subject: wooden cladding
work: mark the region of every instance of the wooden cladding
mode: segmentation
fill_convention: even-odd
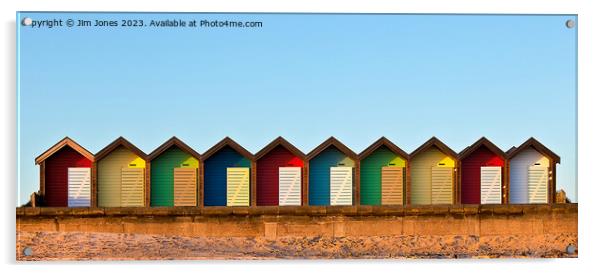
[[[381,171],[382,183],[382,205],[403,205],[403,186],[404,168],[391,166],[392,167],[382,167]]]
[[[174,206],[196,206],[197,194],[197,168],[174,168],[173,172],[174,176]]]
[[[548,187],[548,167],[538,166],[530,166],[528,169],[528,184],[527,188],[528,192],[528,203],[547,203],[547,199],[548,193],[547,189]]]
[[[91,168],[68,168],[68,207],[89,207],[91,204]]]
[[[330,205],[352,205],[352,187],[353,167],[330,167]]]
[[[272,206],[387,205],[480,204],[507,204],[551,203],[555,194],[556,166],[561,158],[531,137],[519,147],[503,152],[484,137],[457,154],[434,136],[409,155],[384,137],[375,142],[358,155],[332,136],[306,155],[282,138],[278,138],[254,155],[227,137],[202,155],[174,137],[147,155],[125,139],[120,137],[94,155],[66,137],[35,159],[40,166],[40,194],[43,205],[59,207],[121,207]]]
[[[250,202],[250,172],[249,168],[236,167],[227,168],[227,206],[249,206]]]
[[[146,162],[144,154],[139,155],[127,146],[122,145],[116,146],[105,154],[102,158],[97,161],[97,186],[98,206],[103,207],[141,207],[145,206],[145,198],[146,189],[145,182]]]
[[[502,204],[502,167],[493,166],[495,167],[481,167],[480,178],[480,192],[481,204]]]
[[[432,204],[453,204],[453,174],[454,170],[450,167],[437,167],[432,167],[432,173],[431,196]]]
[[[281,206],[290,205],[301,206],[301,167],[279,167],[279,205]]]
[[[145,170],[140,168],[122,168],[121,175],[121,207],[140,207],[144,206],[144,186],[145,180],[144,178]]]

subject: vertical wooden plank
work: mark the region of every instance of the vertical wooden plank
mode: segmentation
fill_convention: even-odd
[[[200,164],[198,172],[198,180],[199,182],[198,186],[197,205],[199,207],[204,207],[204,169],[205,165],[203,160],[202,162],[198,163]]]
[[[452,192],[454,197],[452,203],[452,204],[456,204],[461,203],[461,188],[459,184],[461,172],[461,162],[459,161],[455,161],[454,173],[453,174]]]
[[[40,165],[40,194],[42,198],[43,200],[45,196],[45,161],[43,161]]]
[[[151,194],[150,179],[151,175],[150,174],[152,166],[150,161],[146,161],[145,177],[144,186],[144,207],[150,207],[150,198]]]
[[[360,206],[361,202],[361,194],[360,190],[361,184],[360,166],[361,162],[359,160],[355,160],[355,167],[353,179],[352,184],[353,182],[352,189],[352,197],[353,195],[352,205]]]
[[[96,166],[96,162],[93,162],[92,164],[91,175],[91,207],[96,208],[98,207],[97,198],[97,180],[96,182],[97,173],[96,175],[97,170]]]
[[[409,159],[406,166],[405,182],[404,189],[404,199],[405,197],[404,204],[407,205],[411,205],[411,181],[412,177],[411,170],[411,163]]]
[[[555,203],[555,197],[557,189],[556,186],[556,166],[557,162],[551,160],[552,177],[551,186],[552,188],[550,192],[549,190],[549,203]]]
[[[303,179],[303,183],[302,196],[303,197],[302,204],[304,206],[308,206],[309,204],[308,200],[309,186],[309,166],[308,161],[305,161],[303,171],[304,171],[302,179]]]
[[[509,171],[510,165],[510,160],[506,160],[504,164],[504,176],[502,182],[504,183],[502,186],[504,195],[502,204],[509,204],[508,199],[510,195],[510,169]]]
[[[256,173],[257,175],[256,161],[253,159],[251,163],[251,191],[250,195],[251,201],[251,206],[253,207],[257,206],[257,192]]]

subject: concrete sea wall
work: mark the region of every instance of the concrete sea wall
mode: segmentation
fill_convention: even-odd
[[[554,204],[548,205],[464,205],[420,206],[287,207],[211,208],[17,208],[17,260],[59,259],[149,259],[268,258],[392,258],[415,257],[576,257],[576,253],[565,253],[568,245],[577,246],[578,204]],[[25,256],[20,252],[28,245],[39,255]],[[134,251],[118,251],[124,237],[132,241],[120,247]],[[204,251],[194,248],[196,244],[214,246]],[[161,244],[166,239],[173,248],[173,252]],[[118,244],[109,250],[101,247],[107,244]],[[76,243],[71,253],[68,247],[76,238]],[[95,248],[89,248],[89,242],[94,241]]]

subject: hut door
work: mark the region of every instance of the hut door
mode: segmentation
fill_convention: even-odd
[[[227,206],[249,206],[249,191],[250,193],[249,184],[249,168],[241,167],[231,167],[227,169]]]
[[[279,167],[279,206],[288,205],[301,205],[301,167]]]
[[[502,167],[481,167],[480,174],[481,179],[480,181],[481,187],[480,185],[481,204],[501,204],[501,189]]]
[[[197,192],[197,168],[174,168],[174,206],[196,206]]]
[[[528,203],[548,203],[548,168],[540,166],[530,166],[528,170]]]
[[[68,168],[68,207],[90,207],[90,189],[91,173],[90,168]]]
[[[352,179],[353,167],[330,167],[330,205],[352,205]]]
[[[432,204],[453,204],[453,168],[449,167],[433,167],[431,173],[432,177],[431,196]]]
[[[121,175],[121,207],[140,207],[144,206],[144,168],[122,168]]]
[[[381,189],[382,193],[381,202],[382,205],[403,205],[403,167],[386,166],[381,168]]]

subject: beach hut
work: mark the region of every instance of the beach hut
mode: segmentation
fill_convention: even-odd
[[[67,136],[40,155],[35,159],[35,163],[40,166],[40,194],[42,198],[44,206],[53,207],[88,207],[92,205],[91,199],[91,170],[94,160],[94,155]]]
[[[358,158],[355,153],[334,137],[330,137],[325,141],[309,153],[307,157],[309,177],[308,176],[309,198],[309,205],[353,205],[354,200],[359,196],[354,196],[357,191],[355,190],[356,186],[356,166],[359,165]]]
[[[300,206],[302,203],[302,187],[303,175],[305,164],[305,154],[291,144],[282,137],[278,137],[261,150],[255,155],[256,165],[256,201],[258,206],[295,205]]]
[[[226,137],[207,151],[202,155],[203,181],[203,191],[201,197],[205,206],[249,206],[251,202],[251,195],[250,197],[252,168],[254,167],[254,158],[252,154],[230,138]]]
[[[454,204],[457,199],[456,193],[457,154],[451,149],[438,139],[433,137],[426,142],[410,154],[410,162],[412,170],[409,186],[410,203],[413,205],[448,204]]]
[[[360,205],[404,205],[404,188],[408,166],[409,155],[404,151],[386,138],[383,136],[359,154],[360,166]]]
[[[95,162],[97,174],[96,182],[93,188],[97,189],[98,203],[98,207],[141,207],[148,206],[148,184],[146,171],[147,159],[147,155],[123,137],[119,137],[95,155]]]
[[[469,146],[459,154],[460,164],[460,198],[462,204],[502,204],[505,197],[503,191],[506,187],[506,177],[505,172],[506,158],[506,154],[500,149],[486,138],[482,137],[473,144]]]
[[[507,153],[509,164],[509,177],[510,181],[509,186],[509,203],[516,204],[553,203],[556,190],[556,164],[560,164],[560,157],[535,139],[531,137],[517,148],[513,147]]]
[[[149,156],[150,166],[150,207],[165,206],[197,206],[199,166],[201,155],[186,144],[174,136],[153,151]]]

